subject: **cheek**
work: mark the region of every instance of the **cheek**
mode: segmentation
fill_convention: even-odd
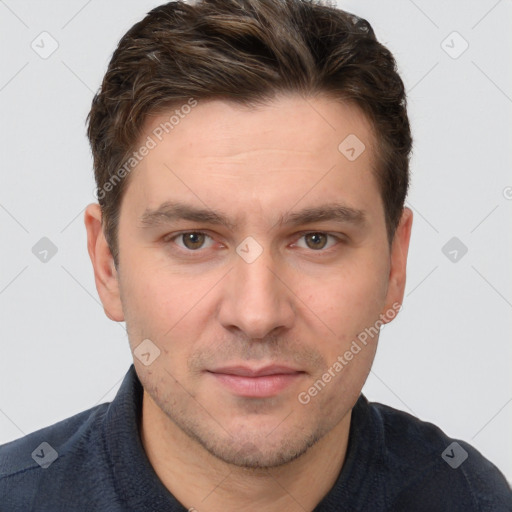
[[[356,263],[343,265],[329,273],[329,277],[302,280],[302,293],[301,297],[305,297],[304,303],[308,305],[312,338],[316,348],[322,355],[329,369],[336,374],[331,391],[324,394],[324,399],[338,392],[346,393],[358,392],[357,387],[364,383],[374,358],[378,339],[378,331],[375,327],[385,303],[387,286],[387,274],[385,257],[377,261],[370,256],[365,260],[361,254]],[[332,366],[338,361],[336,368]],[[320,378],[321,374],[314,377]]]
[[[349,263],[330,269],[328,275],[303,278],[300,281],[300,296],[305,298],[304,302],[337,334],[355,335],[354,331],[368,326],[368,322],[375,322],[385,302],[387,287],[387,271],[385,261],[374,261],[370,258],[364,259],[360,257],[357,262]]]
[[[164,277],[161,270],[148,264],[140,258],[136,259],[132,253],[128,258],[126,252],[120,274],[120,292],[130,344],[133,350],[142,340],[147,338],[155,342],[160,349],[164,350],[166,344],[162,342],[170,335],[165,333],[176,323],[175,316],[177,312],[176,303],[179,299],[170,284]]]
[[[157,265],[148,260],[133,258],[130,266],[126,263],[121,276],[121,295],[130,341],[133,348],[144,339],[148,338],[156,343],[164,355],[172,353],[175,362],[188,357],[189,352],[194,349],[194,342],[198,339],[205,328],[205,322],[212,316],[205,309],[208,302],[205,298],[218,280],[215,276],[206,275],[200,279],[176,271],[167,266]]]
[[[125,300],[131,307],[133,313],[143,317],[155,318],[162,314],[174,316],[173,312],[178,313],[178,306],[190,302],[193,298],[194,291],[183,275],[175,271],[169,266],[156,258],[151,249],[133,248],[125,253],[123,262],[122,275],[122,289]],[[173,321],[171,316],[168,321]]]

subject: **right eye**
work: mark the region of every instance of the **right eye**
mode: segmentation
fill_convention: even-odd
[[[210,236],[203,232],[197,231],[192,231],[190,232],[183,232],[166,239],[166,241],[171,241],[175,242],[178,247],[187,251],[196,251],[200,249],[205,248],[211,247],[213,244],[213,240]],[[204,245],[209,239],[209,244],[205,247]]]

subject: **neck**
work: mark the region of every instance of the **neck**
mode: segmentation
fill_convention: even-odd
[[[170,420],[144,391],[142,412],[141,435],[143,445],[151,465],[166,488],[188,509],[199,512],[225,512],[251,510],[270,512],[286,510],[292,512],[312,511],[333,486],[344,463],[348,441],[351,411],[328,433],[300,457],[282,466],[266,469],[254,469],[242,468],[228,464],[212,455],[197,442],[189,437]]]

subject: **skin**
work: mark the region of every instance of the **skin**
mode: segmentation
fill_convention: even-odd
[[[119,229],[120,264],[116,270],[102,230],[99,204],[88,205],[85,215],[89,253],[93,264],[97,289],[109,319],[126,322],[132,352],[145,339],[150,339],[161,353],[148,367],[134,356],[135,368],[144,388],[141,434],[145,451],[159,478],[180,502],[199,511],[282,510],[313,510],[334,484],[345,459],[352,410],[370,370],[379,338],[376,334],[306,405],[297,400],[299,393],[306,391],[348,350],[357,336],[403,300],[412,212],[405,208],[390,248],[387,238],[383,205],[372,168],[376,160],[371,126],[358,108],[323,96],[305,99],[297,95],[279,96],[266,106],[253,110],[222,101],[202,101],[132,170],[121,206]],[[243,397],[224,386],[209,370],[228,365],[262,366],[275,363],[287,365],[301,371],[289,386],[268,398]],[[222,212],[236,227],[181,219],[145,227],[140,219],[147,209],[156,209],[167,200]],[[336,202],[364,212],[364,224],[321,219],[295,226],[278,222],[281,215]],[[355,161],[349,161],[337,148],[349,134],[355,134],[367,147]],[[249,264],[235,249],[250,235],[263,251]],[[141,142],[170,115],[149,116]],[[176,235],[200,230],[209,236],[192,236],[195,245]],[[255,246],[244,246],[254,256]]]

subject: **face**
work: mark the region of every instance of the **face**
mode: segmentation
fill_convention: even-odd
[[[221,460],[241,466],[276,466],[295,459],[337,426],[352,408],[368,375],[375,354],[379,326],[395,316],[402,298],[408,235],[395,237],[394,248],[389,249],[382,201],[373,171],[376,153],[369,123],[356,107],[319,97],[305,100],[297,96],[282,96],[256,111],[222,101],[199,102],[168,134],[157,129],[172,113],[147,119],[142,144],[150,136],[156,143],[132,172],[121,206],[119,229],[119,305],[127,325],[131,349],[138,355],[144,346],[145,364],[134,356],[136,370],[151,403],[177,427]],[[349,146],[341,144],[352,133]]]

